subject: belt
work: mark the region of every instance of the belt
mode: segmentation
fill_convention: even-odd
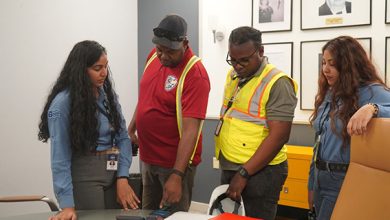
[[[331,172],[346,172],[348,169],[349,164],[337,163],[332,163],[320,160],[316,160],[315,164],[316,164],[317,169],[321,170],[325,170]]]
[[[100,151],[92,151],[91,154],[97,156],[103,155],[114,154],[119,154],[119,148],[117,147],[112,147],[106,150]]]

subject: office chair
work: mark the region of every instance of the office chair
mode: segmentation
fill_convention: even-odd
[[[35,201],[39,201],[46,202],[50,208],[52,212],[57,211],[59,211],[59,209],[57,205],[56,205],[54,201],[47,197],[42,195],[27,195],[25,196],[8,196],[0,197],[0,202],[8,202],[6,203],[13,202],[24,202]]]
[[[390,126],[390,119],[373,119],[369,122],[366,134],[357,136],[355,134],[351,139],[351,155],[350,164],[334,209],[331,219],[334,220],[357,219],[374,219],[379,220],[390,219],[390,204],[389,200],[390,192],[390,138],[389,134]]]

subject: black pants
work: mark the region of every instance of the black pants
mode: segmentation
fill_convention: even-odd
[[[250,177],[245,188],[242,193],[246,216],[251,217],[257,218],[261,218],[265,220],[271,220],[275,219],[280,192],[285,181],[287,177],[288,172],[288,168],[287,161],[277,165],[269,165],[264,168],[260,171]],[[231,180],[236,173],[236,171],[224,170],[223,169],[221,177],[221,184],[229,184]]]

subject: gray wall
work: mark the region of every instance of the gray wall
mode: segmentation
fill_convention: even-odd
[[[199,48],[199,39],[198,32],[199,26],[199,7],[198,0],[166,0],[162,1],[148,0],[138,0],[138,75],[140,80],[142,75],[147,56],[154,45],[152,42],[153,30],[158,24],[162,18],[169,14],[173,13],[181,15],[187,22],[188,26],[188,36],[190,45],[196,55],[198,54]]]
[[[195,54],[198,54],[199,42],[199,4],[197,0],[189,0],[185,1],[179,0],[166,0],[162,1],[148,0],[138,0],[138,71],[139,79],[141,78],[146,58],[147,55],[154,46],[151,41],[153,34],[152,29],[157,26],[159,22],[166,14],[175,13],[182,15],[186,20],[188,24],[188,33],[191,46]],[[204,124],[203,133],[203,145],[202,162],[198,167],[195,182],[195,186],[193,190],[193,201],[208,203],[212,190],[219,185],[220,170],[211,168],[214,154],[214,141],[213,132],[218,120],[206,120]],[[314,137],[314,133],[312,129],[306,125],[294,125],[292,130],[289,144],[300,145],[312,145]]]

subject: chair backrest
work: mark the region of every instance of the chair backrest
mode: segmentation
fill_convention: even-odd
[[[351,141],[351,158],[349,167],[339,195],[332,215],[332,220],[357,219],[390,219],[390,201],[389,203],[390,190],[390,119],[385,119],[372,119],[368,126],[366,134],[358,136],[352,136]]]
[[[224,184],[219,186],[214,189],[211,195],[208,208],[207,214],[212,215],[217,215],[226,212],[232,213],[244,216],[245,214],[245,210],[242,198],[241,197],[241,202],[237,202],[227,197],[225,193],[229,185],[228,184]]]

